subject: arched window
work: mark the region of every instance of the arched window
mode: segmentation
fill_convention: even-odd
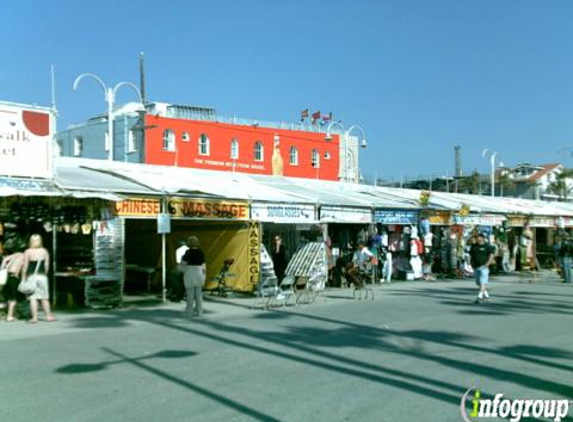
[[[136,130],[132,129],[128,131],[128,147],[127,151],[128,153],[132,153],[137,151],[137,141]]]
[[[257,141],[254,146],[254,160],[257,161],[263,161],[264,159],[264,147],[262,143],[263,142]]]
[[[232,139],[231,144],[230,154],[230,158],[233,160],[237,160],[239,157],[239,143],[237,139]]]
[[[83,149],[83,138],[81,137],[76,137],[74,140],[74,145],[73,152],[74,156],[78,157],[82,155]]]
[[[166,129],[163,133],[163,149],[169,151],[174,151],[175,149],[175,133],[170,129]]]
[[[289,156],[289,163],[292,165],[298,165],[298,151],[296,147],[295,146],[291,146],[293,147],[290,147]]]
[[[207,135],[205,134],[201,134],[199,138],[199,155],[209,155],[210,153],[210,141]]]
[[[320,166],[320,155],[318,151],[319,150],[313,149],[312,152],[311,162],[311,166],[314,168],[319,168]]]
[[[183,132],[182,137],[183,138],[181,138],[183,142],[188,142],[190,141],[190,137],[188,132]]]

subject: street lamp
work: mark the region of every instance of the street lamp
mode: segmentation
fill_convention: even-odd
[[[105,97],[108,107],[107,118],[108,116],[108,127],[107,131],[109,143],[109,154],[108,159],[113,162],[114,156],[113,126],[113,108],[117,91],[120,87],[125,86],[132,88],[137,94],[143,107],[143,101],[142,96],[138,88],[133,84],[129,82],[120,82],[113,87],[107,87],[100,77],[89,73],[85,73],[78,76],[75,80],[73,86],[74,91],[76,90],[81,80],[85,78],[89,78],[93,79],[101,86],[104,91]]]
[[[482,158],[484,158],[488,155],[490,156],[491,172],[491,197],[495,197],[495,158],[498,153],[497,151],[493,151],[488,149],[484,149],[482,152]]]
[[[332,138],[331,130],[334,126],[338,126],[344,133],[345,138],[344,145],[344,179],[347,183],[349,179],[348,176],[349,171],[348,158],[349,158],[348,143],[349,137],[351,132],[355,130],[359,130],[362,135],[362,140],[360,144],[361,148],[366,148],[368,144],[366,140],[365,132],[361,126],[356,124],[349,127],[346,131],[344,127],[340,122],[331,122],[327,127],[325,139],[328,141],[333,139]]]

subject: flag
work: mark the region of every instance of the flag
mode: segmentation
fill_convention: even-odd
[[[308,108],[302,111],[301,112],[301,122],[302,122],[307,118],[309,117],[309,110]]]
[[[312,117],[312,124],[315,124],[319,119],[320,121],[321,116],[321,112],[319,111],[317,111],[313,113],[311,117]]]
[[[322,122],[321,124],[323,125],[331,121],[332,121],[333,116],[331,111],[328,115],[326,115],[322,116]]]

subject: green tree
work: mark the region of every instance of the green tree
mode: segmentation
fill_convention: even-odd
[[[557,175],[555,181],[551,183],[548,188],[549,192],[557,195],[561,201],[567,201],[569,197],[571,192],[573,191],[573,187],[569,186],[568,179],[573,178],[573,169],[565,169]]]

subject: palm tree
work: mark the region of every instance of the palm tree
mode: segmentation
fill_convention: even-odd
[[[569,195],[573,190],[573,187],[568,185],[568,179],[573,178],[573,169],[565,169],[557,175],[555,181],[551,183],[548,188],[548,191],[557,195],[561,201],[567,202]]]

